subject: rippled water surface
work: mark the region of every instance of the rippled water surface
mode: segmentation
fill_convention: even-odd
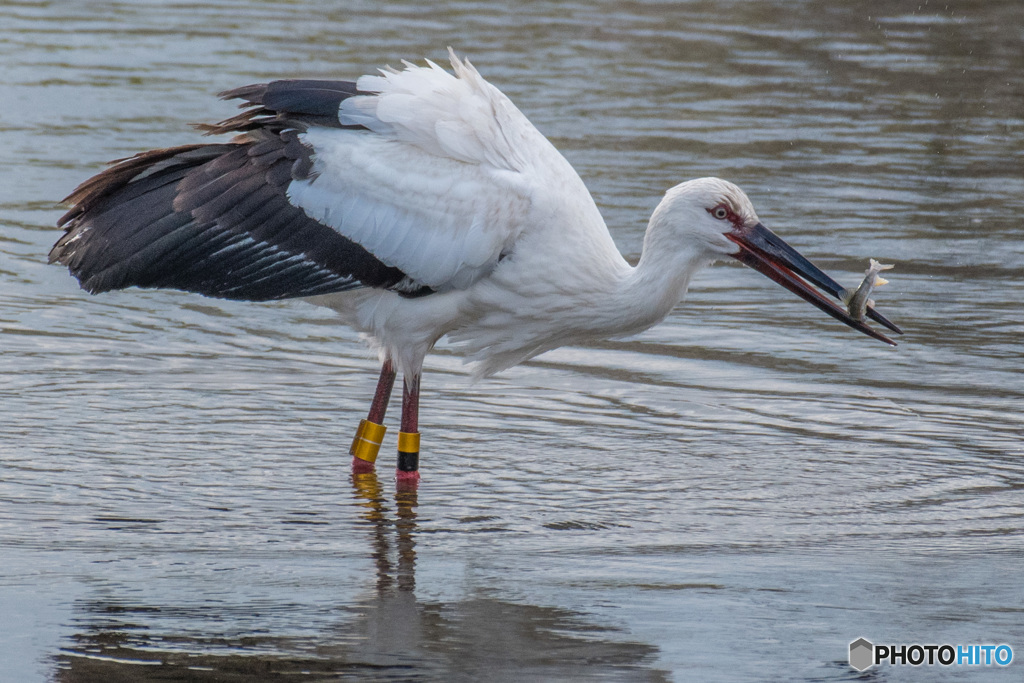
[[[1024,20],[1018,0],[881,2],[851,1],[501,3],[159,2],[5,2],[0,9],[0,586],[0,677],[3,681],[534,680],[845,680],[857,677],[846,661],[848,643],[861,635],[877,643],[1008,643],[1024,660],[1024,416],[1024,42]],[[353,77],[402,58],[444,60],[447,44],[464,53],[560,147],[590,186],[623,253],[638,258],[646,218],[666,187],[689,177],[719,174],[746,188],[763,221],[844,283],[856,284],[869,256],[897,264],[879,306],[907,331],[894,350],[837,324],[752,271],[725,263],[698,276],[687,300],[662,325],[634,339],[559,350],[477,385],[444,346],[427,361],[421,421],[424,480],[417,494],[395,492],[387,442],[380,476],[350,477],[346,447],[376,382],[376,361],[329,313],[301,302],[240,305],[174,292],[130,291],[90,297],[61,268],[45,265],[62,196],[112,158],[197,139],[187,123],[223,119],[235,110],[213,96],[222,89],[281,76]],[[1020,679],[1018,661],[1005,669],[878,667],[870,680]]]

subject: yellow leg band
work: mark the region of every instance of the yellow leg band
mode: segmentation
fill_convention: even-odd
[[[398,435],[398,451],[406,453],[418,453],[420,446],[420,433],[408,433],[400,431]]]
[[[359,425],[350,450],[351,455],[364,461],[372,463],[376,461],[386,429],[385,426],[362,419]]]

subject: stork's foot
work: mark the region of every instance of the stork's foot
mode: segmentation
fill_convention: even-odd
[[[396,489],[401,492],[413,491],[417,490],[420,479],[420,473],[417,471],[405,471],[400,469],[396,471]]]
[[[375,472],[375,463],[369,462],[360,458],[353,456],[351,465],[353,474],[361,475],[362,474],[367,474]]]

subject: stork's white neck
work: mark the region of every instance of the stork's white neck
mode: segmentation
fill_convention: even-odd
[[[649,229],[645,239],[643,252],[637,266],[620,272],[609,295],[597,304],[592,312],[599,333],[609,336],[626,336],[640,332],[662,321],[683,298],[693,276],[702,268],[710,264],[712,260],[706,250],[674,244],[665,244],[657,229]]]

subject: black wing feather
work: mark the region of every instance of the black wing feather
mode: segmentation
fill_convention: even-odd
[[[341,101],[357,93],[354,82],[290,80],[247,86],[221,94],[225,97],[243,99],[246,112],[204,129],[211,133],[240,132],[230,143],[190,145],[146,152],[119,162],[85,182],[65,200],[73,206],[58,223],[67,231],[50,252],[50,261],[66,264],[85,290],[95,293],[133,286],[180,289],[215,297],[258,301],[318,295],[364,287],[393,288],[410,297],[433,292],[411,282],[401,270],[385,265],[361,246],[311,218],[288,201],[287,188],[292,179],[309,177],[312,151],[302,144],[297,133],[317,124],[343,128],[336,117]]]

